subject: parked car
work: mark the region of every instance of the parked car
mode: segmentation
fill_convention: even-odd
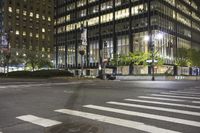
[[[113,74],[106,74],[106,79],[111,80],[115,80],[116,78],[117,77]],[[95,78],[98,78],[103,79],[103,75],[100,75]]]

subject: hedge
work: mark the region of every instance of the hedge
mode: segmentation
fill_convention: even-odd
[[[34,78],[39,77],[67,77],[65,76],[70,77],[74,76],[72,75],[74,74],[70,72],[65,70],[39,70],[37,71],[32,71],[34,72],[28,71],[21,71],[9,72],[7,76],[10,77],[36,77]]]

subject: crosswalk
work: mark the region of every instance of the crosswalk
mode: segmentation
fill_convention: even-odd
[[[54,112],[68,116],[81,117],[79,118],[87,119],[119,126],[150,133],[181,133],[184,131],[179,128],[174,127],[169,129],[168,126],[164,127],[163,125],[161,126],[152,122],[153,123],[146,122],[145,120],[149,120],[156,121],[168,124],[170,123],[175,125],[191,127],[192,128],[197,128],[200,132],[200,95],[196,89],[196,91],[192,90],[179,90],[177,91],[168,91],[143,95],[140,95],[136,97],[125,98],[118,101],[107,101],[104,105],[100,105],[88,104],[84,105],[78,110],[69,109],[67,108],[54,110]],[[49,127],[59,125],[63,123],[57,120],[53,120],[32,115],[25,115],[16,117],[17,119],[44,127]],[[134,118],[141,118],[140,122],[139,120]],[[199,119],[193,119],[198,117]],[[187,118],[192,117],[189,119]]]
[[[18,119],[32,123],[37,125],[45,127],[49,127],[57,125],[63,123],[58,121],[57,121],[44,118],[39,117],[32,115],[25,115],[16,117]]]

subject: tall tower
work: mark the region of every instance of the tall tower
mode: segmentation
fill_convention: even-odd
[[[26,56],[25,51],[30,50],[35,51],[39,51],[41,54],[41,56],[46,57],[50,59],[52,58],[53,36],[53,21],[54,7],[53,5],[54,1],[52,0],[1,0],[0,3],[0,29],[3,35],[5,33],[9,36],[8,40],[10,45],[11,56],[19,56],[21,55]]]

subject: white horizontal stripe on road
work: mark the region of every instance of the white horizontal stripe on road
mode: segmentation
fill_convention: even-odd
[[[187,125],[191,126],[200,127],[200,122],[196,121],[189,120],[177,118],[165,116],[158,115],[146,113],[137,112],[135,111],[131,111],[120,109],[113,108],[100,106],[92,105],[85,105],[82,107],[86,107],[87,108],[99,110],[111,112],[122,114],[128,115],[141,117],[145,118],[158,120],[170,122],[175,123]]]
[[[28,122],[38,125],[44,127],[49,127],[63,123],[62,122],[57,121],[43,118],[31,115],[22,115],[24,116],[15,117],[18,119]]]
[[[147,100],[149,101],[145,100],[131,99],[125,99],[123,100],[136,102],[147,103],[153,104],[166,105],[173,106],[184,107],[191,108],[200,109],[200,106],[191,105],[181,104],[171,103],[161,102],[151,101]]]
[[[144,123],[134,121],[126,120],[118,118],[117,118],[106,116],[96,114],[88,113],[80,111],[71,110],[67,109],[62,109],[58,110],[54,110],[57,112],[66,114],[70,115],[77,116],[89,119],[98,121],[107,123],[111,124],[125,127],[135,129],[142,131],[148,132],[151,133],[181,133],[176,131],[166,129],[153,126],[144,124]]]
[[[8,88],[5,86],[0,86],[1,89]]]
[[[200,101],[192,101],[192,103],[196,103],[200,104]]]
[[[160,92],[160,94],[170,95],[179,96],[193,96],[191,97],[195,96],[199,96],[198,95],[186,94],[182,93],[178,93],[166,92]]]
[[[196,95],[200,95],[200,93],[195,92],[183,91],[171,91],[169,92],[175,93],[188,94]]]
[[[179,99],[165,98],[155,97],[143,96],[138,96],[138,98],[149,99],[159,100],[170,101],[174,101],[183,102],[187,100],[184,100]]]
[[[120,102],[116,102],[110,101],[111,102],[107,102],[105,103],[116,105],[120,105],[122,106],[133,107],[147,109],[162,111],[169,112],[178,113],[183,114],[196,116],[200,116],[200,113],[198,112],[189,111],[174,109],[159,107],[149,106],[136,104],[124,103]]]
[[[3,88],[1,89],[6,88],[13,88],[26,87],[32,87],[45,86],[58,85],[68,85],[79,84],[82,82],[69,82],[67,83],[49,83],[35,84],[26,84],[16,85],[12,85],[0,86],[0,88]]]
[[[165,97],[179,98],[186,99],[193,99],[200,100],[200,97],[192,97],[180,96],[176,96],[172,95],[174,96],[170,95],[165,95],[155,94],[151,94],[152,96]]]

